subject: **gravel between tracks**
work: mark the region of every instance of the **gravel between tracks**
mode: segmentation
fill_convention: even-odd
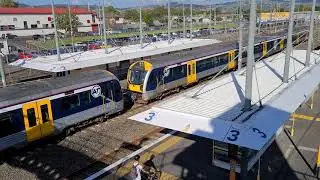
[[[19,179],[59,179],[67,176],[74,172],[78,171],[96,161],[120,148],[123,143],[131,143],[140,138],[157,129],[158,127],[140,123],[135,121],[128,120],[128,117],[137,113],[145,110],[151,106],[148,105],[146,106],[140,107],[118,116],[112,118],[103,123],[92,125],[72,135],[65,138],[59,142],[22,149],[25,152],[20,152],[11,157],[0,165],[0,179],[8,180]]]

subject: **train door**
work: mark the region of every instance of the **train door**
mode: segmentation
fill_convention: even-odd
[[[235,52],[236,51],[232,50],[230,52],[229,50],[228,57],[228,69],[230,70],[231,69],[235,69],[236,65],[235,58]]]
[[[283,50],[284,48],[284,39],[281,39],[280,42],[280,49]]]
[[[263,57],[267,55],[268,50],[267,46],[267,42],[265,40],[263,43],[263,54],[262,55]]]
[[[196,82],[196,61],[194,60],[190,60],[192,61],[187,62],[187,84],[190,84]]]
[[[22,106],[23,112],[24,121],[26,132],[28,142],[30,142],[41,138],[42,137],[49,135],[53,132],[54,128],[53,123],[53,119],[52,114],[51,105],[49,100],[45,99],[37,102],[27,103]]]
[[[46,99],[39,101],[37,103],[38,112],[41,125],[40,124],[41,130],[41,135],[42,137],[50,135],[54,130],[53,120],[52,111],[50,100]]]

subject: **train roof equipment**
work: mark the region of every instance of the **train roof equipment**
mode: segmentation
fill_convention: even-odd
[[[92,84],[96,84],[107,81],[113,79],[117,78],[111,73],[107,71],[103,70],[96,70],[94,71],[89,71],[81,72],[69,75],[70,76],[48,79],[44,79],[33,81],[25,82],[3,88],[0,88],[0,113],[2,108],[30,101],[35,100],[54,95],[58,95],[58,94],[72,91],[77,89],[91,86]]]
[[[10,65],[34,69],[41,70],[49,72],[60,72],[101,65],[133,59],[152,56],[187,49],[199,47],[216,43],[221,42],[214,39],[194,39],[191,41],[187,39],[183,39],[179,40],[175,40],[170,44],[166,41],[161,41],[152,43],[148,45],[146,43],[144,48],[140,48],[140,44],[118,47],[108,48],[109,53],[105,54],[105,49],[99,49],[81,52],[61,54],[61,61],[58,61],[57,55],[44,56],[40,56],[32,59],[21,59],[14,62]]]
[[[260,151],[265,151],[289,117],[297,109],[299,105],[307,101],[319,84],[320,70],[320,64],[313,63],[320,58],[312,52],[311,57],[312,64],[308,67],[304,66],[306,54],[306,50],[294,50],[290,65],[290,78],[289,83],[283,83],[282,79],[285,55],[284,53],[280,53],[255,63],[255,72],[253,77],[252,102],[252,107],[250,111],[243,111],[245,80],[245,69],[241,69],[242,73],[235,72],[231,72],[220,77],[205,84],[157,104],[148,110],[130,117],[130,119],[149,124],[176,130],[181,131],[187,126],[190,128],[188,133],[199,136]]]
[[[151,62],[153,67],[155,68],[180,63],[187,61],[191,59],[198,59],[203,57],[208,58],[208,56],[215,56],[221,53],[234,49],[238,49],[238,43],[232,42],[228,42],[224,43],[218,43],[204,46],[200,48],[194,49],[191,51],[180,52],[172,54],[169,54],[152,58],[147,61]],[[263,43],[261,42],[273,40],[281,37],[277,36],[256,36],[255,41],[256,44]],[[247,41],[243,41],[243,46],[247,46]]]

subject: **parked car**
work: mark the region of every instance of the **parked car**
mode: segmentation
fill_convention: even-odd
[[[24,59],[31,58],[34,57],[30,54],[23,52],[19,52],[18,55],[19,59]]]
[[[42,38],[42,36],[38,34],[36,34],[32,36],[33,40],[37,40],[41,38]]]
[[[4,64],[5,63],[11,63],[19,59],[19,56],[15,54],[8,54],[4,56],[6,57],[3,59]]]
[[[3,39],[7,38],[8,39],[13,39],[19,36],[9,33],[5,33],[7,34],[2,34],[2,36],[1,36]]]
[[[92,43],[88,45],[88,49],[90,50],[99,49],[102,47],[97,43]]]

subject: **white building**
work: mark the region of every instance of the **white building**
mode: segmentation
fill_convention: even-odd
[[[10,33],[19,36],[28,36],[37,34],[41,35],[45,35],[49,34],[54,33],[54,28],[52,12],[51,8],[0,8],[0,35]],[[88,9],[78,8],[71,8],[71,13],[77,15],[81,24],[78,28],[78,32],[87,32],[94,31],[94,32],[98,31],[98,24],[95,11],[89,11]],[[55,12],[57,15],[61,14],[68,13],[68,8],[55,8]]]

